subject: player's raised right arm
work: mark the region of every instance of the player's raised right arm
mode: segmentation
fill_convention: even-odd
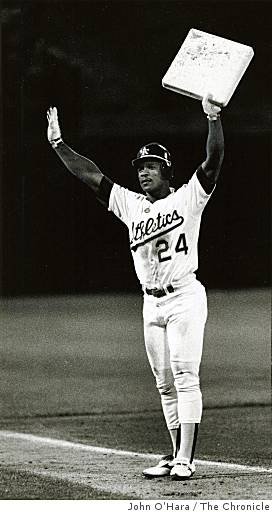
[[[50,107],[47,112],[48,127],[47,132],[47,137],[49,142],[68,170],[91,188],[95,194],[97,194],[104,175],[96,164],[87,158],[77,153],[73,150],[65,143],[63,141],[61,137],[61,133],[58,120],[58,115],[56,107]]]

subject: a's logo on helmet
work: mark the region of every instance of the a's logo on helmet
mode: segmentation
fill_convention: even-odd
[[[141,156],[148,155],[148,151],[146,147],[143,147],[140,151]]]

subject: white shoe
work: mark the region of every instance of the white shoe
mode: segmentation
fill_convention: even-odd
[[[194,462],[190,463],[188,459],[174,459],[173,463],[174,465],[172,469],[171,470],[170,475],[173,480],[186,480],[190,478],[194,474],[196,469],[195,466]]]
[[[162,458],[157,465],[143,470],[143,475],[148,478],[153,478],[160,477],[169,476],[172,468],[173,468],[173,461],[174,459],[172,455],[169,455]]]

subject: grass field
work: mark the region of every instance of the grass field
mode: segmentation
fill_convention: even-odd
[[[0,323],[1,405],[0,496],[2,500],[55,500],[200,499],[267,499],[272,498],[270,393],[270,295],[267,289],[244,291],[212,291],[208,293],[209,315],[206,329],[201,377],[204,402],[204,413],[196,453],[198,469],[194,479],[184,483],[160,479],[149,481],[142,478],[141,471],[162,453],[167,453],[170,447],[158,396],[146,358],[142,334],[141,297],[132,295],[106,295],[2,299]]]

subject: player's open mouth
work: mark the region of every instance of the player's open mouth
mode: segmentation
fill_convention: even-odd
[[[151,179],[143,179],[145,180],[141,180],[141,185],[144,185],[142,186],[150,184],[152,181]]]

